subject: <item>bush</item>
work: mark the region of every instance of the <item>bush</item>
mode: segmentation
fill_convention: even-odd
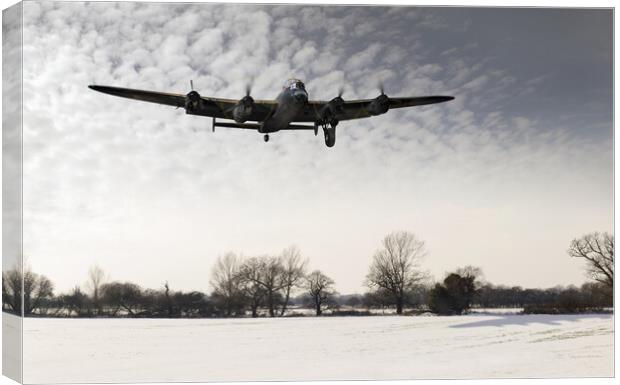
[[[476,290],[474,282],[475,278],[471,276],[463,277],[458,274],[452,273],[445,278],[443,284],[436,284],[429,294],[429,307],[432,312],[444,315],[459,315],[469,308]]]
[[[580,290],[574,287],[570,287],[561,291],[560,291],[554,300],[539,304],[529,304],[524,306],[523,313],[528,314],[572,314],[588,312],[599,312],[603,310],[604,307],[592,300],[590,293],[584,290]]]
[[[330,316],[370,316],[374,315],[369,311],[365,310],[338,310],[330,312],[323,315]]]

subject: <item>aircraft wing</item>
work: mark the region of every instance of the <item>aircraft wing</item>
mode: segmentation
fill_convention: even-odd
[[[373,99],[356,100],[345,101],[341,111],[337,115],[338,120],[348,120],[364,118],[373,116],[368,110],[369,105],[375,100]],[[389,109],[417,106],[446,102],[455,99],[451,96],[423,96],[421,97],[413,97],[389,98]],[[330,101],[308,101],[308,108],[301,112],[295,121],[315,121],[320,119],[322,110]]]
[[[186,94],[180,94],[140,90],[108,86],[90,85],[88,87],[96,91],[112,95],[131,99],[183,108],[186,102]],[[199,96],[201,100],[200,107],[188,113],[195,115],[207,116],[217,118],[232,119],[232,109],[239,101],[237,100]],[[270,115],[277,105],[276,101],[264,100],[255,100],[252,113],[248,120],[257,121],[263,121]]]

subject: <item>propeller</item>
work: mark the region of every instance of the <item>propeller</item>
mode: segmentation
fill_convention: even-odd
[[[344,103],[342,96],[344,92],[344,85],[341,85],[338,90],[338,95],[330,101],[330,106],[331,104],[333,111],[331,112],[335,113],[339,113],[343,111],[342,110]]]
[[[385,95],[384,90],[384,85],[382,80],[379,80],[377,86],[380,91],[381,96],[382,95]]]
[[[253,85],[253,80],[252,82],[251,80],[246,83],[245,88],[246,96],[250,96]]]
[[[382,114],[388,111],[390,106],[390,101],[389,97],[385,94],[384,90],[384,86],[383,82],[379,79],[377,86],[381,94],[378,96],[369,104],[368,109],[371,115],[377,115]]]
[[[389,105],[389,97],[385,94],[384,89],[384,84],[382,80],[379,80],[377,85],[380,92],[380,94],[376,99],[380,104],[385,106]]]
[[[238,123],[243,123],[249,118],[252,113],[253,108],[254,104],[254,100],[251,95],[252,85],[253,81],[251,80],[246,83],[245,88],[245,96],[239,100],[236,104],[227,109],[227,112],[231,113],[234,120]]]
[[[253,80],[249,80],[246,84],[245,89],[245,96],[241,101],[246,108],[252,107],[254,100],[250,95],[252,90],[253,84]]]
[[[327,121],[331,120],[335,126],[337,123],[336,116],[343,111],[344,100],[343,100],[342,96],[344,92],[344,85],[341,85],[338,90],[338,95],[329,101],[322,110],[321,115],[323,121]]]
[[[201,99],[201,98],[200,94],[196,91],[194,89],[193,80],[190,79],[190,92],[186,95],[186,99],[185,106],[186,110],[192,110],[197,106]]]

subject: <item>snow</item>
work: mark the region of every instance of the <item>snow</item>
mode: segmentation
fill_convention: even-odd
[[[518,314],[519,314],[523,312],[523,308],[473,308],[467,311],[470,313],[483,314],[499,315]]]
[[[583,315],[472,315],[448,317],[427,317],[399,316],[250,319],[56,319],[28,318],[24,320],[24,381],[28,383],[51,382],[124,382],[294,380],[377,379],[547,377],[613,377],[613,316],[608,314]],[[5,321],[18,322],[16,317],[5,317]]]
[[[15,316],[8,313],[2,312],[2,319],[3,323],[2,332],[2,374],[17,381],[21,381],[21,359],[22,355],[21,348],[21,337],[22,331],[21,318]]]

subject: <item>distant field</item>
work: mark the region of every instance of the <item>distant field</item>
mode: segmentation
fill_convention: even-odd
[[[349,317],[254,319],[24,319],[24,382],[81,382],[208,381],[346,379],[460,378],[613,376],[613,315],[471,315],[450,317]],[[3,322],[19,322],[16,317],[4,315]]]

